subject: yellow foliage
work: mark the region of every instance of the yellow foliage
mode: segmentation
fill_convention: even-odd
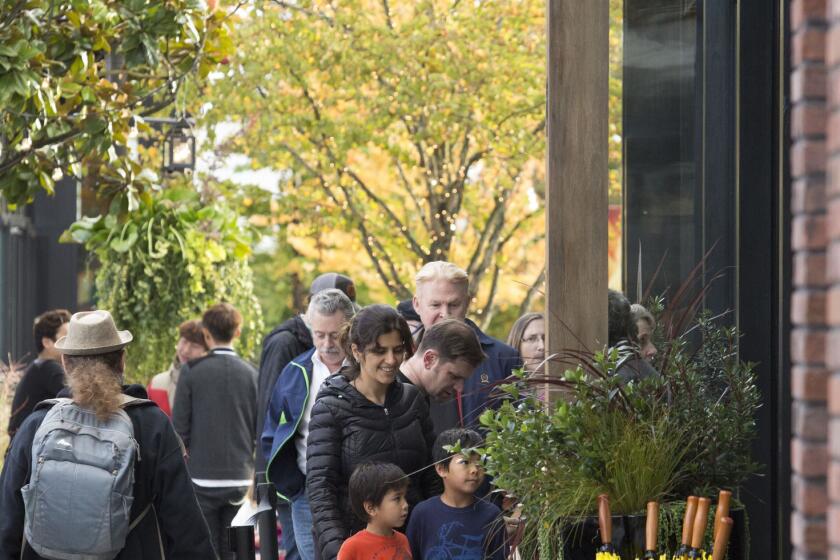
[[[237,62],[243,75],[214,84],[210,122],[242,121],[249,124],[237,140],[237,151],[251,155],[255,166],[292,170],[293,178],[281,186],[281,196],[269,204],[270,223],[282,225],[281,236],[302,271],[338,270],[350,274],[371,301],[393,301],[412,292],[412,276],[424,262],[444,258],[465,267],[478,279],[473,312],[515,312],[545,263],[544,168],[545,42],[543,0],[450,3],[445,0],[389,3],[390,15],[378,0],[350,0],[337,4],[324,0],[309,0],[304,11],[266,4],[259,18],[245,18],[236,30],[240,43],[249,45]],[[611,202],[621,199],[621,0],[610,0],[611,21],[609,178]],[[611,239],[620,239],[620,230],[611,231]]]

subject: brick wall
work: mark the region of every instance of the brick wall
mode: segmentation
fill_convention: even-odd
[[[828,4],[827,17],[829,23],[826,48],[827,86],[827,180],[824,194],[826,211],[825,232],[827,247],[826,279],[827,289],[824,321],[827,325],[825,362],[830,373],[828,404],[830,418],[828,432],[829,438],[828,497],[827,528],[829,547],[829,557],[833,560],[840,559],[840,0],[831,0]]]
[[[828,484],[829,456],[836,457],[840,470],[840,427],[830,431],[829,417],[835,415],[840,423],[840,376],[831,382],[826,349],[840,344],[840,337],[832,340],[827,325],[828,314],[840,326],[840,312],[827,314],[828,283],[833,278],[840,284],[840,266],[831,267],[832,262],[840,263],[840,253],[835,258],[828,248],[828,236],[833,235],[839,240],[836,248],[840,251],[840,219],[827,228],[826,202],[832,181],[840,187],[840,109],[836,114],[829,109],[840,99],[827,100],[826,92],[832,90],[840,94],[840,88],[827,88],[827,66],[831,66],[834,57],[840,63],[840,21],[835,32],[829,32],[828,7],[840,17],[840,0],[790,0],[791,46],[791,143],[792,209],[793,293],[791,299],[792,421],[791,463],[792,471],[792,502],[791,537],[795,559],[828,558],[832,546],[833,557],[840,559],[840,484]],[[832,173],[826,152],[837,153],[836,171]],[[840,291],[832,298],[840,304]],[[838,503],[836,512],[829,503]],[[835,77],[840,81],[840,66]]]

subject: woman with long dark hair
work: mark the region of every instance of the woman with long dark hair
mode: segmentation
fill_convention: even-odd
[[[406,321],[391,307],[384,305],[371,305],[358,312],[343,333],[342,340],[350,365],[324,382],[311,414],[309,442],[307,448],[307,491],[312,513],[316,544],[321,560],[334,560],[343,541],[364,526],[352,513],[348,500],[348,481],[357,464],[374,461],[394,463],[410,476],[410,482],[406,497],[411,507],[423,499],[437,493],[439,483],[433,469],[429,468],[434,435],[426,400],[414,386],[395,381],[400,364],[412,354],[412,337]]]

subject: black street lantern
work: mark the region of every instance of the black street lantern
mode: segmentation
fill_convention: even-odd
[[[179,119],[167,118],[147,118],[146,122],[158,129],[165,125],[169,127],[164,137],[163,146],[163,162],[162,169],[164,174],[189,173],[195,170],[196,156],[196,144],[192,129],[193,123],[192,119],[187,117]]]
[[[165,174],[184,173],[191,173],[195,168],[196,157],[195,138],[192,133],[192,129],[186,119],[182,119],[175,122],[167,134],[164,139],[163,160],[163,170]]]

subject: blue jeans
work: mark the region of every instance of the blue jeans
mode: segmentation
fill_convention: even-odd
[[[278,520],[282,529],[281,543],[282,547],[285,551],[285,560],[301,560],[296,544],[294,528],[291,510],[291,505],[287,502],[282,500],[278,500],[277,509]]]
[[[314,560],[315,556],[315,547],[312,528],[313,522],[305,487],[300,493],[292,498],[291,503],[291,512],[294,529],[294,535],[297,546],[297,550],[301,560]]]

